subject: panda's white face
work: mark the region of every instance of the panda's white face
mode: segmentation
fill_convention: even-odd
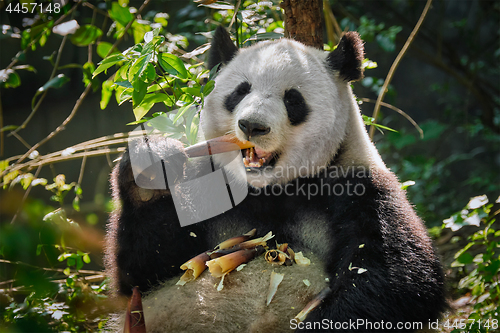
[[[206,139],[232,133],[241,141],[250,141],[255,144],[255,150],[243,151],[249,184],[255,187],[261,187],[271,184],[284,184],[297,177],[312,175],[321,167],[327,165],[335,155],[345,135],[352,109],[355,105],[349,84],[327,66],[327,54],[321,51],[287,39],[282,39],[277,41],[260,43],[249,48],[239,51],[233,59],[222,68],[216,79],[215,89],[207,98],[201,116],[201,125]]]

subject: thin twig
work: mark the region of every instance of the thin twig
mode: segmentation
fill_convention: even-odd
[[[30,267],[36,269],[45,271],[58,272],[64,272],[64,269],[55,268],[51,268],[41,267],[23,262],[19,261],[12,261],[4,259],[0,259],[0,263],[2,263],[14,265],[18,265]],[[103,273],[99,271],[89,270],[78,270],[77,272],[83,274],[93,274],[93,275],[97,274],[101,274]],[[76,273],[76,271],[73,271],[73,273]]]
[[[232,26],[235,22],[237,15],[238,12],[241,4],[241,0],[238,0],[235,6],[234,13],[232,18],[228,29],[231,29]]]
[[[32,148],[31,147],[31,145],[30,145],[18,134],[14,132],[12,132],[12,135],[16,138],[28,149]]]
[[[8,137],[16,134],[20,130],[25,128],[34,115],[35,114],[42,103],[48,92],[48,89],[46,89],[40,98],[30,114],[21,125],[7,135]],[[67,40],[68,35],[64,36],[58,51],[54,67],[50,76],[47,82],[53,79],[54,78],[56,73],[59,66],[60,61],[63,49]]]
[[[86,162],[88,155],[84,155],[83,159],[82,157],[82,162],[80,170],[80,172],[77,183],[78,185],[82,185],[81,184],[83,178],[83,175],[86,163]],[[84,152],[87,153],[87,151]]]
[[[397,112],[407,119],[416,129],[419,133],[420,134],[420,138],[423,139],[424,135],[423,131],[417,123],[406,113],[400,109],[388,103],[382,102],[381,101],[381,106],[383,106],[393,110]],[[371,99],[367,98],[361,98],[360,100],[364,102],[375,103],[376,103],[376,100]]]
[[[388,86],[395,72],[395,71],[403,57],[406,53],[410,45],[413,41],[423,22],[427,14],[433,0],[428,0],[421,15],[418,21],[406,42],[393,63],[388,73],[381,90],[377,98],[376,105],[375,103],[374,111],[372,116],[374,125],[376,123],[378,114],[380,109],[381,103],[387,91]],[[375,132],[375,126],[371,125],[369,134],[372,140]]]

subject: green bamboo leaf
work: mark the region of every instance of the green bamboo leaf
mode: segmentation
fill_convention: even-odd
[[[122,105],[125,101],[130,100],[132,97],[132,93],[133,89],[128,89],[122,90],[119,94],[119,89],[116,89],[117,99],[117,101],[118,105]]]
[[[128,81],[118,81],[113,84],[120,86],[127,88],[133,88],[132,84]]]
[[[146,54],[133,62],[128,72],[128,81],[131,83],[135,90],[140,90],[145,87],[143,84],[144,82],[141,77],[145,71],[151,59],[152,55],[150,54]]]
[[[133,107],[136,108],[141,104],[146,94],[147,90],[148,89],[143,89],[135,90],[135,88],[132,92],[132,97]],[[137,118],[136,120],[138,120]]]
[[[182,79],[187,79],[189,76],[189,74],[184,66],[183,62],[176,56],[172,54],[167,53],[163,53],[159,56],[158,61],[161,67],[168,73],[172,75],[177,76]]]
[[[109,68],[119,62],[128,59],[121,54],[115,54],[108,57],[99,63],[99,65],[95,71],[94,70],[93,77],[94,77],[100,73],[107,70]]]
[[[32,100],[32,109],[34,108],[37,96],[49,89],[51,88],[55,88],[56,89],[61,87],[65,84],[71,80],[63,74],[60,74],[50,80],[37,90]]]

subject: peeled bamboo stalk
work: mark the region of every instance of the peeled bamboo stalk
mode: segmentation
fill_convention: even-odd
[[[221,243],[214,248],[216,249],[227,249],[232,247],[249,239],[255,235],[257,229],[253,229],[248,232],[240,236],[233,237]]]
[[[215,138],[202,142],[196,144],[186,148],[185,151],[188,157],[197,157],[223,153],[231,151],[245,149],[249,148],[254,147],[254,144],[248,141],[242,142],[237,139],[234,135],[226,135],[219,137]]]
[[[196,279],[206,268],[206,263],[210,258],[207,253],[204,252],[191,259],[179,267],[182,269],[187,271],[182,275],[180,279],[175,285],[183,285],[188,282]]]
[[[213,251],[208,252],[208,255],[213,259],[241,250],[246,249],[250,249],[254,248],[258,246],[266,246],[268,240],[272,239],[275,236],[270,232],[262,237],[251,240],[246,241],[235,245],[230,248],[220,248]],[[250,233],[245,234],[245,235],[249,234]]]
[[[264,248],[260,246],[253,249],[248,249],[240,250],[206,262],[206,263],[213,277],[221,277],[235,269],[240,265],[249,261],[258,255],[263,253]]]
[[[309,313],[319,306],[324,299],[331,293],[331,289],[327,287],[327,288],[323,289],[313,300],[308,303],[300,313],[295,316],[295,320],[296,319],[300,322],[304,321]]]

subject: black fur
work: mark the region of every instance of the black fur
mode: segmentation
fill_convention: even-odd
[[[224,105],[228,111],[233,112],[235,108],[251,90],[251,85],[247,82],[242,82],[242,83],[238,85],[236,89],[229,95],[226,97]]]
[[[232,41],[230,36],[224,27],[218,26],[214,33],[208,58],[208,68],[210,70],[218,64],[226,65],[235,55],[238,51],[238,49]]]
[[[284,98],[284,102],[287,111],[288,117],[292,125],[296,126],[306,121],[306,119],[310,111],[302,95],[298,90],[294,89],[290,89],[285,92]]]
[[[138,285],[144,293],[160,281],[178,275],[180,265],[195,255],[214,246],[229,235],[239,235],[255,227],[261,234],[272,230],[278,240],[287,241],[293,249],[308,249],[318,254],[315,244],[309,242],[312,235],[298,235],[293,231],[304,227],[303,215],[315,217],[306,223],[314,224],[313,229],[331,241],[320,246],[328,248],[321,259],[325,262],[332,292],[321,307],[308,316],[307,321],[320,321],[325,318],[335,322],[362,319],[374,322],[422,322],[425,328],[429,320],[436,320],[444,307],[443,273],[422,221],[415,214],[395,176],[389,172],[376,172],[367,175],[362,169],[353,169],[347,176],[332,177],[333,167],[315,177],[297,179],[284,187],[249,189],[250,193],[243,202],[225,213],[203,222],[185,228],[180,227],[172,200],[167,191],[158,192],[148,202],[138,202],[135,193],[137,188],[131,177],[131,165],[126,152],[113,174],[114,193],[122,202],[122,207],[114,212],[108,238],[107,266],[116,269],[114,276],[122,294],[129,294],[132,286]],[[160,137],[150,141],[150,145],[163,145],[168,139]],[[322,190],[316,196],[308,196],[311,186]],[[359,267],[367,270],[361,274],[357,273]],[[195,232],[197,238],[189,237],[190,232]]]
[[[336,49],[329,54],[327,58],[327,62],[332,69],[338,72],[340,77],[347,82],[354,81],[361,79],[363,76],[362,62],[364,57],[364,50],[363,43],[357,32],[347,32],[341,39]]]

